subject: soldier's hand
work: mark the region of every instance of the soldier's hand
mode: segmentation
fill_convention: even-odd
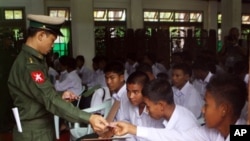
[[[76,100],[79,99],[79,96],[75,95],[73,92],[69,91],[65,91],[62,96],[62,100],[63,99],[68,102],[71,102]]]
[[[93,114],[90,116],[90,120],[89,121],[93,129],[96,133],[100,135],[101,134],[107,131],[108,129],[108,125],[109,125],[108,123],[102,116]]]

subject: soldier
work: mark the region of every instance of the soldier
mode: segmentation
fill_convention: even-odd
[[[37,140],[48,141],[55,141],[55,133],[53,119],[53,114],[60,116],[60,117],[72,122],[89,122],[92,126],[95,132],[101,133],[105,130],[108,124],[104,118],[98,115],[92,115],[89,113],[83,112],[70,103],[78,98],[75,94],[69,91],[66,91],[61,94],[56,92],[56,91],[48,76],[45,55],[50,52],[58,35],[62,36],[64,35],[60,32],[60,28],[64,22],[64,18],[57,18],[41,15],[31,15],[31,14],[26,17],[30,20],[26,42],[22,47],[21,51],[17,57],[11,69],[8,81],[9,90],[15,106],[18,107],[23,131],[22,133],[18,132],[16,127],[14,127],[13,134],[13,141],[33,141]]]

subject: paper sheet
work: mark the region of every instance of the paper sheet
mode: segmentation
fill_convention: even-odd
[[[22,128],[20,120],[19,111],[18,113],[18,109],[19,108],[16,107],[12,108],[12,109],[16,122],[18,131],[21,132],[22,132]]]

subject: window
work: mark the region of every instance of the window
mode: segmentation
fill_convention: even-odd
[[[153,10],[144,10],[144,21],[147,22],[199,22],[199,23],[203,22],[202,15],[203,15],[202,12],[196,11],[171,11]]]
[[[64,37],[58,36],[54,43],[53,52],[58,52],[59,54],[59,56],[65,55],[69,55],[69,48],[68,44],[70,39],[70,26],[69,26],[66,24],[59,30],[63,33]],[[71,13],[69,8],[65,7],[58,7],[54,8],[50,7],[48,10],[49,16],[54,17],[58,17],[65,18],[66,22],[66,23],[70,23],[66,21],[71,21]]]
[[[66,18],[64,19],[68,21],[71,20],[71,14],[69,8],[49,8],[49,16],[54,17],[59,17]]]
[[[97,21],[125,21],[126,19],[126,10],[124,9],[95,9],[94,12],[94,20]]]
[[[248,24],[249,26],[250,22],[250,14],[246,15],[248,14],[243,14],[242,17],[242,24]]]
[[[7,10],[8,9],[4,10],[4,14],[5,20],[22,20],[23,18],[23,10],[19,9],[9,9]]]
[[[70,38],[69,31],[67,28],[61,28],[61,32],[63,33],[64,37],[58,36],[54,43],[53,52],[58,52],[59,54],[59,56],[65,55],[69,55],[68,52],[69,52],[68,43]]]

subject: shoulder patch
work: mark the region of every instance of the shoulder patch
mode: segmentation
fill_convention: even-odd
[[[39,84],[41,84],[45,82],[45,80],[44,73],[42,71],[38,70],[37,71],[33,71],[31,72],[31,76],[33,80],[34,81]]]

